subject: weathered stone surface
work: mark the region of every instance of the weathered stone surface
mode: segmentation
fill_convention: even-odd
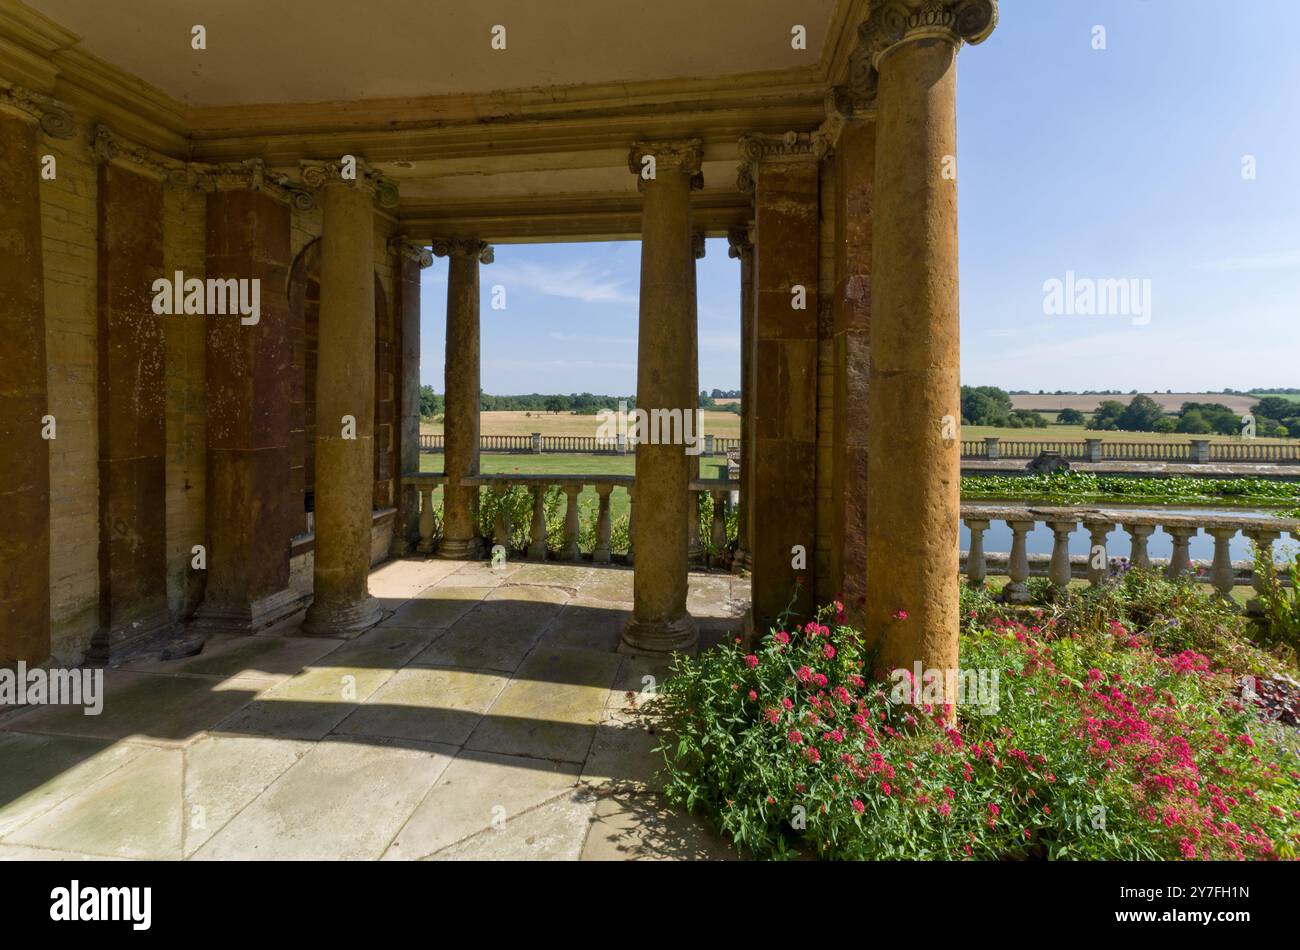
[[[591,826],[581,853],[581,860],[736,860],[737,854],[727,843],[710,832],[696,819],[668,809],[656,795],[618,794],[599,798],[591,814]]]
[[[423,740],[459,746],[466,741],[483,715],[510,680],[506,675],[455,669],[428,669],[411,667],[399,671],[342,722],[335,730],[337,734]]]
[[[49,443],[42,435],[43,417],[47,415],[46,336],[38,147],[39,127],[35,120],[0,113],[0,232],[5,260],[0,268],[0,313],[4,313],[4,331],[0,338],[0,460],[0,507],[6,524],[0,534],[0,668],[21,660],[35,665],[50,656],[50,490]]]
[[[494,860],[529,861],[574,860],[579,857],[595,802],[585,791],[578,790],[550,801],[507,821],[500,829],[492,828],[456,845],[430,856],[429,860]]]
[[[471,509],[478,492],[478,487],[462,486],[460,479],[479,474],[480,331],[479,326],[479,253],[469,253],[471,242],[456,242],[449,254],[445,377],[444,463],[447,480],[443,487],[444,507],[443,537],[438,549],[438,557],[460,559],[477,557],[479,551],[478,532]]]
[[[407,601],[382,623],[381,627],[427,627],[442,628],[449,627],[477,605],[494,588],[437,586],[428,588],[418,596]]]
[[[518,844],[520,829],[532,827],[527,821],[511,829],[511,822],[521,822],[526,814],[553,799],[566,800],[565,792],[576,785],[578,768],[575,764],[496,754],[462,752],[437,781],[385,853],[385,860],[425,858],[463,841],[468,845],[458,854],[477,859]],[[467,838],[477,842],[470,847]]]
[[[144,746],[72,737],[0,732],[0,805],[0,838],[6,835],[112,772],[144,751]]]
[[[455,748],[407,741],[401,744],[376,739],[361,743],[331,739],[318,744],[194,854],[200,860],[262,859],[269,860],[375,859],[380,858],[402,825],[455,755]]]

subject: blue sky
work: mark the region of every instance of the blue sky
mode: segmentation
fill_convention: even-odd
[[[988,42],[959,55],[959,197],[963,382],[1017,389],[1210,389],[1300,385],[1300,58],[1293,50],[1295,0],[1001,0],[1001,24]],[[495,263],[483,268],[482,381],[487,392],[632,392],[635,384],[639,244],[498,245]],[[739,387],[739,267],[717,238],[699,263],[701,387]],[[1126,316],[1046,315],[1043,283],[1071,272],[1080,278],[1151,281],[1150,321],[1142,324]],[[442,391],[446,262],[440,259],[423,274],[422,380]],[[507,309],[491,310],[489,290],[495,283],[506,287]],[[1105,50],[1092,49],[1097,26],[1105,28]],[[1244,157],[1253,156],[1256,178],[1243,178]]]

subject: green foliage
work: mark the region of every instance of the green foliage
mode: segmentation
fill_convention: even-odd
[[[1158,502],[1164,504],[1208,504],[1238,501],[1282,505],[1291,504],[1300,505],[1300,483],[1276,481],[1262,478],[1209,479],[1178,477],[1164,478],[1125,476],[1104,476],[1078,471],[1065,471],[1049,474],[1017,476],[962,476],[961,493],[964,499],[990,498],[1049,499],[1064,504],[1078,504],[1108,499],[1125,502]]]
[[[1119,422],[1123,415],[1126,408],[1124,404],[1116,400],[1105,400],[1099,404],[1088,424],[1088,429],[1104,431],[1113,431],[1119,429]]]
[[[1256,576],[1264,579],[1263,589],[1259,596],[1259,603],[1267,628],[1267,636],[1300,654],[1300,551],[1296,551],[1294,559],[1281,571],[1275,570],[1273,565],[1269,563],[1269,552],[1257,545],[1254,554]],[[1288,573],[1291,584],[1289,589],[1283,586],[1279,573]]]
[[[1260,722],[1233,695],[1234,660],[1187,650],[1169,656],[1156,649],[1160,634],[1111,619],[1102,625],[1086,607],[1051,618],[1004,616],[985,592],[963,593],[962,670],[980,672],[994,689],[960,706],[960,721],[896,674],[892,685],[871,681],[872,657],[859,634],[831,607],[807,625],[772,631],[751,653],[733,642],[677,661],[650,710],[659,716],[665,796],[675,805],[702,815],[748,854],[777,859],[806,855],[832,859],[1136,859],[1295,857],[1300,786],[1285,728]],[[1185,595],[1136,581],[1126,596],[1152,617],[1185,616],[1191,602],[1159,603],[1160,597]]]
[[[1012,404],[1010,395],[1000,388],[988,386],[979,387],[961,386],[961,422],[966,425],[1005,426],[1009,424]]]
[[[1072,425],[1070,426],[1084,425],[1086,420],[1084,414],[1076,409],[1070,408],[1066,408],[1058,412],[1056,422],[1061,425]]]
[[[422,419],[428,420],[444,413],[444,404],[443,397],[436,394],[432,386],[422,385],[419,392],[419,414]]]

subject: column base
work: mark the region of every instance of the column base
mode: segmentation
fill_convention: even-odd
[[[310,636],[346,636],[359,633],[377,624],[383,615],[378,599],[368,595],[361,602],[337,605],[314,601],[309,608],[300,630],[304,634]]]
[[[125,647],[146,639],[161,639],[181,632],[183,626],[172,619],[166,604],[162,604],[144,616],[127,623],[121,623],[105,632],[95,634],[84,658],[85,665],[93,667],[104,666]]]
[[[1002,599],[1004,603],[1013,604],[1026,604],[1031,601],[1031,597],[1025,584],[1013,582],[1009,582],[1002,590]]]
[[[435,556],[440,559],[469,560],[474,560],[482,557],[482,547],[480,538],[460,539],[452,539],[444,537],[438,547]]]
[[[653,621],[645,622],[634,619],[628,622],[623,632],[618,651],[624,654],[663,654],[673,652],[692,652],[697,648],[699,641],[698,629],[694,618],[687,614],[673,621]]]
[[[248,604],[220,604],[204,600],[187,628],[205,635],[249,635],[270,633],[287,626],[305,609],[306,596],[287,588]]]

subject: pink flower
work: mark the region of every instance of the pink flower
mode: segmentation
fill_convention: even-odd
[[[881,786],[881,790],[885,796],[890,796],[892,792],[892,787],[888,782],[884,782]]]
[[[948,817],[951,812],[951,807],[948,802],[941,802],[937,808],[938,813],[943,817]]]
[[[745,662],[751,669],[756,668],[759,664],[759,660],[757,656],[753,654],[750,654],[745,657]]]
[[[826,643],[823,647],[822,653],[827,660],[834,659],[836,652],[835,648],[830,643]]]
[[[801,733],[797,730],[792,730],[787,734],[787,738],[790,743],[797,745],[801,744],[803,740]]]
[[[751,689],[748,693],[748,698],[752,701],[758,700],[758,695],[755,690]]]
[[[861,800],[853,799],[851,803],[852,808],[858,813],[861,814],[865,811],[865,805]]]
[[[792,701],[789,697],[783,697],[781,701],[782,707],[788,711],[792,709],[794,705]]]
[[[788,644],[790,640],[789,634],[785,631],[777,631],[774,635],[774,639],[781,644]]]
[[[905,610],[899,609],[893,615],[894,619],[901,621],[904,621],[908,619],[908,615]]]

